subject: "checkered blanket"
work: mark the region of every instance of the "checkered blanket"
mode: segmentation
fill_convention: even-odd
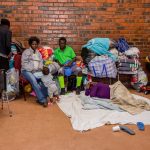
[[[88,65],[89,69],[93,75],[94,77],[98,77],[103,78],[103,77],[116,78],[117,72],[116,66],[114,61],[109,57],[99,56],[97,56],[91,60]]]

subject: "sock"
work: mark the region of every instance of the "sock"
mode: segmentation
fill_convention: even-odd
[[[58,80],[59,82],[60,88],[65,88],[64,80],[64,76],[58,76]]]
[[[83,77],[77,76],[76,79],[77,79],[76,83],[76,87],[80,87],[81,86],[82,78]]]

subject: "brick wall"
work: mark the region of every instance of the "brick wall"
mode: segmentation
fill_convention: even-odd
[[[59,37],[63,36],[67,37],[68,42],[75,50],[79,55],[81,48],[81,46],[86,43],[90,39],[96,37],[107,37],[112,38],[116,40],[121,36],[125,37],[129,43],[137,47],[141,50],[141,58],[143,61],[146,55],[150,54],[150,0],[0,0],[0,18],[5,17],[10,19],[11,23],[11,28],[13,32],[13,35],[16,39],[22,41],[27,47],[27,41],[28,37],[34,35],[38,36],[41,40],[41,45],[48,45],[54,48],[57,46],[57,42]]]

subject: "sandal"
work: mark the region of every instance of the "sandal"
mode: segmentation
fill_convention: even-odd
[[[125,126],[119,126],[121,130],[131,135],[135,135],[135,132],[127,127]]]

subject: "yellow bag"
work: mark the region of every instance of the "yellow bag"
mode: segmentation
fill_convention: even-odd
[[[24,88],[25,92],[30,93],[32,90],[31,84],[27,84]]]

